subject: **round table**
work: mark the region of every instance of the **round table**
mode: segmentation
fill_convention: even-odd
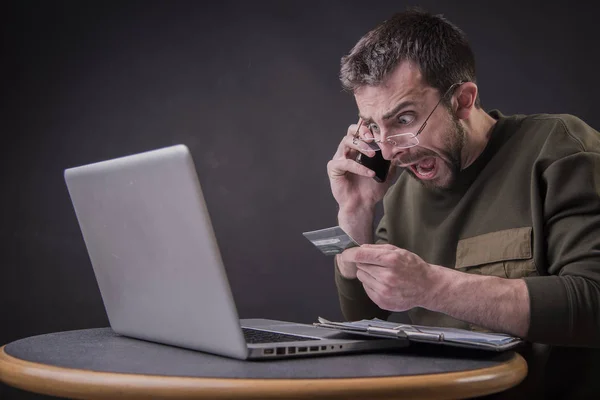
[[[114,333],[109,327],[47,334],[19,340],[2,347],[0,353],[0,380],[9,385],[26,390],[49,395],[82,399],[117,398],[209,398],[213,399],[234,398],[246,399],[303,398],[385,399],[396,398],[425,399],[451,399],[478,396],[499,392],[515,386],[524,379],[527,373],[527,364],[521,356],[513,352],[498,353],[452,348],[436,345],[412,345],[408,348],[385,352],[263,361],[242,361],[124,337]]]

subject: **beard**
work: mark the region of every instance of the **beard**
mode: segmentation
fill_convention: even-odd
[[[443,165],[439,165],[435,168],[446,168],[448,173],[443,176],[439,176],[435,179],[425,181],[418,178],[411,168],[405,168],[411,177],[419,182],[420,184],[429,189],[442,190],[447,190],[452,188],[459,173],[462,169],[461,155],[466,141],[466,131],[454,114],[449,114],[448,129],[444,132],[443,137],[444,149],[439,152],[445,157],[441,159],[437,153],[427,149],[420,149],[413,154],[409,154],[399,159],[399,163],[404,164],[410,164],[427,157],[435,157],[437,163],[443,163]]]

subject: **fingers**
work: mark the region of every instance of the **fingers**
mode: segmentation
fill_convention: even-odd
[[[353,124],[348,127],[347,133],[342,139],[334,156],[334,159],[341,159],[346,158],[351,159],[355,159],[358,152],[365,154],[369,157],[373,157],[375,155],[375,151],[364,141],[357,140],[357,137],[368,138],[372,137],[370,131],[359,123],[360,124]]]
[[[364,125],[361,119],[360,118],[357,124],[353,124],[348,127],[346,136],[355,137],[360,137],[364,139],[374,138],[369,128]]]
[[[385,296],[381,293],[387,293],[387,289],[379,282],[373,279],[363,272],[359,270],[356,277],[360,280],[367,295],[376,305],[383,309],[390,309],[386,305],[385,300]]]
[[[357,277],[365,287],[369,287],[372,291],[377,292],[383,289],[383,284],[377,280],[374,276],[370,274],[368,270],[359,269],[357,272]]]
[[[335,159],[329,161],[327,165],[328,174],[331,179],[335,179],[343,176],[349,172],[354,174],[371,178],[375,176],[375,172],[351,159]]]
[[[394,311],[404,311],[413,307],[409,305],[407,306],[405,305],[403,306],[401,302],[399,304],[398,299],[389,298],[384,294],[378,290],[368,285],[363,283],[363,287],[367,295],[377,306],[383,310]]]
[[[367,249],[391,250],[402,250],[396,246],[390,244],[384,243],[381,244],[364,244],[360,246]]]
[[[353,263],[371,264],[386,267],[393,267],[403,259],[406,251],[389,244],[367,244],[345,250],[340,256],[343,261]]]
[[[365,273],[373,280],[379,282],[383,282],[388,283],[389,279],[393,273],[392,269],[372,264],[357,263],[359,264],[355,264],[357,269],[357,274],[359,270]]]
[[[352,135],[352,136],[347,135],[342,139],[342,143],[345,147],[344,148],[345,153],[343,154],[348,158],[355,158],[357,152],[363,153],[369,157],[373,157],[375,154],[375,152],[364,139],[364,136],[361,136],[363,140],[359,140],[356,136]]]

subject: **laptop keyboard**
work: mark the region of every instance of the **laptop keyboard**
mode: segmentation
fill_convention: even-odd
[[[242,328],[245,338],[247,343],[254,344],[282,342],[304,341],[319,340],[318,338],[314,338],[310,337],[287,334],[265,331],[249,328]]]

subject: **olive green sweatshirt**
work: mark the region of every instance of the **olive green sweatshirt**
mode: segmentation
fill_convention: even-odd
[[[518,115],[506,117],[496,110],[489,113],[497,120],[485,149],[474,163],[460,172],[454,186],[449,190],[428,189],[404,171],[384,197],[384,215],[377,229],[377,242],[392,244],[415,253],[427,262],[466,272],[525,280],[530,296],[530,326],[526,340],[556,345],[600,347],[600,134],[576,117],[569,115]],[[368,298],[358,280],[342,278],[336,266],[336,281],[343,315],[349,320],[378,317],[387,318],[390,313],[379,308]],[[423,309],[412,309],[409,314],[414,324],[475,328],[467,323]]]

